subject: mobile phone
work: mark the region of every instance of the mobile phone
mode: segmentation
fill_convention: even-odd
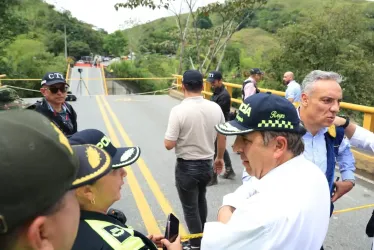
[[[170,213],[167,220],[165,234],[165,239],[169,240],[171,243],[175,241],[179,234],[179,220],[171,213]],[[164,245],[163,249],[166,250],[166,248]]]

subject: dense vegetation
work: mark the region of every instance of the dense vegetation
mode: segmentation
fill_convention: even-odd
[[[232,21],[235,25],[234,32],[224,47],[224,39],[215,44],[218,32],[223,30],[225,22],[230,18],[230,13],[217,12],[220,6],[214,5],[201,12],[195,12],[191,19],[186,14],[164,18],[145,24],[111,34],[75,19],[68,11],[58,12],[54,7],[40,0],[2,0],[0,4],[0,73],[5,73],[11,78],[39,78],[48,70],[66,71],[66,62],[64,55],[64,29],[66,25],[69,57],[76,60],[85,55],[93,54],[123,56],[135,51],[136,59],[112,64],[113,74],[119,77],[167,77],[193,67],[200,68],[204,73],[217,68],[223,72],[226,81],[240,83],[247,75],[249,68],[259,67],[266,71],[266,78],[260,85],[267,88],[285,90],[280,80],[285,71],[294,71],[297,81],[301,82],[306,73],[314,69],[333,70],[342,74],[346,78],[343,84],[344,92],[344,101],[374,106],[374,99],[370,97],[374,90],[374,86],[371,82],[374,76],[374,3],[364,1],[342,0],[325,1],[321,0],[270,0],[264,4],[241,9]],[[166,88],[171,81],[138,81],[140,91],[147,91]],[[38,88],[38,82],[16,83],[21,86]],[[214,53],[210,52],[218,47],[222,49]],[[260,0],[250,2],[266,2]],[[237,2],[249,0],[234,0]],[[182,36],[186,30],[186,37]]]
[[[253,67],[261,67],[266,73],[265,79],[260,85],[268,88],[284,90],[281,81],[284,71],[293,71],[299,83],[309,71],[316,69],[337,71],[346,78],[343,84],[344,94],[344,101],[367,105],[374,106],[374,99],[370,96],[374,91],[374,86],[371,82],[374,76],[373,64],[374,60],[374,4],[366,1],[358,1],[286,0],[269,0],[267,4],[255,10],[246,21],[240,25],[230,40],[226,48],[223,61],[219,66],[224,75],[226,81],[240,83],[246,76],[249,69]],[[178,65],[180,51],[180,47],[175,15],[142,25],[138,25],[125,31],[126,37],[131,37],[129,44],[133,50],[139,52],[140,57],[147,54],[160,55],[157,60],[161,62],[169,61],[169,68],[164,68],[163,73],[168,74],[175,73]],[[196,45],[193,30],[195,26],[202,30],[202,34],[211,34],[210,31],[221,25],[218,14],[213,15],[198,17],[196,22],[190,24],[183,59],[183,71],[192,67],[192,62],[196,61]],[[213,38],[208,36],[200,38],[204,40],[202,46],[208,49]],[[219,55],[213,58],[209,70],[214,70],[219,62]],[[187,19],[187,13],[180,17],[184,24]],[[146,68],[145,64],[139,63],[137,67]]]

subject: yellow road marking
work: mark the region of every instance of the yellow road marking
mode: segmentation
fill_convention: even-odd
[[[104,89],[105,95],[108,95],[108,90],[106,80],[105,73],[103,65],[101,65],[101,69],[102,79],[104,85]]]
[[[126,167],[127,175],[127,179],[134,198],[142,218],[146,228],[149,234],[162,234],[159,228],[155,218],[146,200],[144,195],[134,174],[131,166]],[[114,146],[119,147],[120,143],[118,138],[115,133],[111,123],[110,124],[109,118],[107,114],[104,109],[103,105],[98,96],[96,96],[96,100],[98,104],[101,113],[109,134],[109,136],[112,141]]]
[[[172,213],[176,215],[173,210],[169,202],[164,195],[161,190],[143,159],[140,157],[137,162],[137,164],[139,167],[149,186],[161,207],[166,216],[170,214],[168,213]],[[103,102],[111,117],[114,122],[127,146],[131,147],[133,144],[129,137],[123,128],[123,127],[104,96],[101,96]],[[179,230],[181,235],[186,235],[187,232],[180,222],[180,226]]]
[[[353,211],[367,208],[374,207],[374,204],[368,204],[370,205],[365,205],[351,208],[339,210],[334,211],[333,214],[337,214],[342,213],[349,212]]]

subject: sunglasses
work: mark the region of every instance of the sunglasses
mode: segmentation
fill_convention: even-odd
[[[60,87],[50,87],[48,88],[51,93],[55,94],[59,91],[57,90],[60,90],[62,94],[63,93],[67,92],[68,88],[68,86],[62,86]]]

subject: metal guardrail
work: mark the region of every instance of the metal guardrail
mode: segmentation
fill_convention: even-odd
[[[374,132],[374,107],[360,105],[344,102],[340,102],[340,108],[347,109],[364,113],[364,117],[362,126],[370,131]],[[226,88],[230,95],[232,97],[232,93],[234,88],[241,89],[243,85],[224,82],[223,84],[227,87]],[[212,92],[210,91],[210,87],[208,82],[204,78],[204,85],[203,92],[204,98],[212,96]],[[285,96],[285,92],[268,89],[260,88],[258,89],[262,92],[270,92],[277,95],[281,96]],[[173,75],[177,80],[177,90],[181,92],[182,80],[182,75]],[[231,101],[235,103],[241,104],[243,100],[237,98],[231,98]],[[295,107],[299,103],[294,103]]]

